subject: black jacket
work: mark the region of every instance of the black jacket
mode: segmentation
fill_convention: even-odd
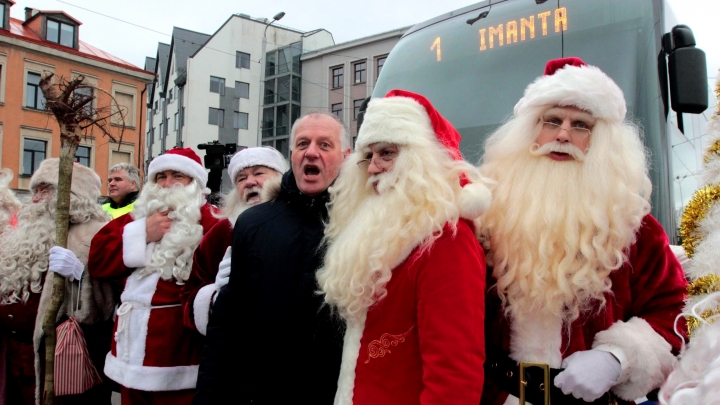
[[[327,219],[328,192],[312,198],[301,194],[290,170],[282,178],[280,194],[273,200],[248,209],[239,216],[234,229],[231,276],[228,285],[221,290],[213,307],[208,326],[206,343],[199,370],[195,405],[226,404],[295,404],[332,405],[341,361],[343,332],[340,319],[332,316],[319,295],[315,273],[323,261],[319,247],[323,234],[323,221]]]

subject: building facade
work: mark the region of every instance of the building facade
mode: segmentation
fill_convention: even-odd
[[[255,18],[242,14],[234,14],[216,32],[210,35],[175,28],[171,44],[159,44],[156,58],[148,58],[148,63],[155,64],[156,80],[148,91],[147,138],[146,166],[156,156],[175,146],[191,147],[202,157],[206,154],[198,145],[215,141],[246,147],[256,146],[260,144],[273,146],[289,157],[288,141],[290,124],[300,114],[300,55],[304,49],[315,49],[333,44],[332,36],[325,30],[305,32],[277,25],[264,18]],[[264,35],[266,39],[266,59],[261,61]],[[226,189],[231,183],[225,172],[223,182]]]
[[[45,71],[54,74],[54,80],[73,79],[82,74],[86,83],[96,86],[94,107],[111,106],[111,94],[125,115],[125,131],[119,121],[112,120],[109,131],[119,140],[114,142],[98,133],[89,133],[84,137],[76,154],[76,161],[95,170],[102,179],[107,179],[108,169],[116,163],[127,162],[142,167],[142,136],[145,118],[142,100],[145,87],[153,78],[152,72],[146,71],[90,45],[80,39],[80,22],[62,11],[45,11],[25,8],[25,22],[10,17],[10,9],[14,3],[10,0],[0,0],[0,103],[0,167],[11,169],[15,175],[11,187],[22,193],[28,189],[30,178],[42,160],[60,155],[59,127],[52,114],[44,108],[45,100],[39,87],[40,79]],[[107,182],[103,181],[102,194],[107,193]]]
[[[301,110],[302,114],[312,111],[325,110],[337,115],[343,123],[354,141],[357,136],[357,118],[361,105],[365,98],[371,95],[385,60],[392,49],[409,27],[399,29],[366,37],[305,53],[301,56],[303,87]]]

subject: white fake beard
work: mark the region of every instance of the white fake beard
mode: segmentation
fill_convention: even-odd
[[[19,302],[27,302],[31,292],[38,293],[42,291],[42,274],[48,270],[50,248],[55,245],[56,233],[55,217],[56,213],[56,199],[25,204],[18,213],[18,226],[4,233],[0,242],[1,246],[0,261],[0,295],[2,304],[9,304]]]
[[[646,197],[640,196],[637,192],[645,183],[642,170],[632,174],[631,165],[625,166],[631,177],[637,179],[638,184],[627,184],[613,173],[623,168],[606,164],[602,170],[598,169],[597,151],[585,161],[555,161],[546,156],[532,156],[532,152],[525,152],[523,156],[506,157],[483,167],[485,174],[498,181],[493,191],[493,203],[482,221],[491,238],[491,247],[488,257],[494,267],[493,275],[497,280],[496,288],[505,305],[505,312],[519,322],[535,313],[549,313],[569,324],[585,311],[600,310],[605,304],[604,293],[611,289],[609,274],[620,267],[626,260],[625,251],[635,240],[635,234],[649,209]],[[592,162],[594,170],[587,167],[587,161]]]
[[[136,272],[139,278],[158,272],[163,280],[175,279],[178,284],[183,284],[189,277],[192,267],[193,255],[203,236],[203,228],[199,223],[201,219],[201,208],[203,204],[202,189],[194,179],[188,186],[177,185],[167,188],[163,188],[154,183],[147,185],[142,191],[135,205],[133,217],[138,218],[169,210],[168,216],[173,222],[168,232],[155,244],[149,265]]]
[[[338,309],[341,316],[352,323],[362,318],[369,307],[384,298],[387,293],[386,286],[392,276],[392,271],[408,257],[415,248],[428,249],[441,234],[446,223],[456,224],[459,217],[456,194],[459,190],[459,166],[447,157],[441,148],[439,152],[416,148],[401,151],[392,171],[372,176],[357,168],[357,161],[364,157],[364,153],[357,152],[350,156],[343,165],[340,175],[330,190],[332,198],[329,221],[325,231],[327,246],[323,267],[317,273],[318,282],[325,295],[325,301]],[[372,184],[377,181],[377,195]]]

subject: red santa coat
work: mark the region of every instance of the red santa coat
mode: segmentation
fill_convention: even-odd
[[[192,271],[182,290],[182,301],[184,309],[184,322],[187,327],[198,330],[202,335],[206,335],[210,309],[216,292],[214,283],[219,269],[219,265],[223,258],[228,247],[232,246],[233,224],[227,219],[222,219],[205,234],[195,253],[192,266]]]
[[[668,239],[662,227],[651,215],[646,215],[637,234],[637,241],[627,251],[628,260],[621,268],[610,273],[611,293],[604,294],[607,304],[600,312],[583,315],[572,323],[569,336],[565,331],[559,319],[542,313],[533,314],[523,325],[510,325],[503,315],[498,295],[488,296],[487,353],[508,353],[514,361],[531,361],[547,363],[553,368],[560,368],[562,360],[577,351],[600,349],[609,351],[619,358],[622,368],[621,376],[611,391],[624,401],[632,401],[659,387],[672,370],[675,359],[673,353],[679,353],[681,340],[673,331],[675,319],[683,307],[687,284],[681,267],[669,246]],[[503,404],[507,397],[488,377],[483,394],[482,404]],[[677,326],[680,331],[685,330],[683,322]]]
[[[157,272],[139,279],[132,274],[143,266],[152,251],[153,244],[146,244],[145,218],[134,219],[131,213],[115,219],[103,228],[92,240],[88,265],[88,270],[93,277],[127,277],[114,329],[115,339],[106,360],[105,371],[107,376],[125,387],[145,391],[170,391],[195,388],[202,347],[202,337],[196,332],[185,327],[183,323],[183,310],[181,304],[181,287],[174,279],[162,280]],[[212,215],[214,208],[208,204],[201,206],[203,232],[207,232],[218,220]]]
[[[421,253],[416,248],[392,273],[392,277],[387,286],[387,296],[368,310],[364,325],[347,325],[336,404],[374,405],[437,404],[458,404],[478,405],[483,387],[484,338],[483,322],[484,316],[485,263],[484,255],[467,222],[461,219],[457,225],[456,235],[447,224],[442,236],[436,240],[431,248]]]

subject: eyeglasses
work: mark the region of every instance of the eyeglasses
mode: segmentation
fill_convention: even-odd
[[[367,171],[369,167],[371,161],[380,169],[382,170],[390,168],[393,164],[393,162],[398,156],[397,152],[392,153],[384,154],[378,156],[374,158],[370,157],[364,159],[357,162],[358,167],[363,171]]]
[[[566,130],[569,134],[574,140],[583,140],[587,138],[591,133],[591,129],[587,128],[576,127],[564,128],[559,124],[553,122],[545,121],[543,124],[543,130],[554,136],[561,130]]]

